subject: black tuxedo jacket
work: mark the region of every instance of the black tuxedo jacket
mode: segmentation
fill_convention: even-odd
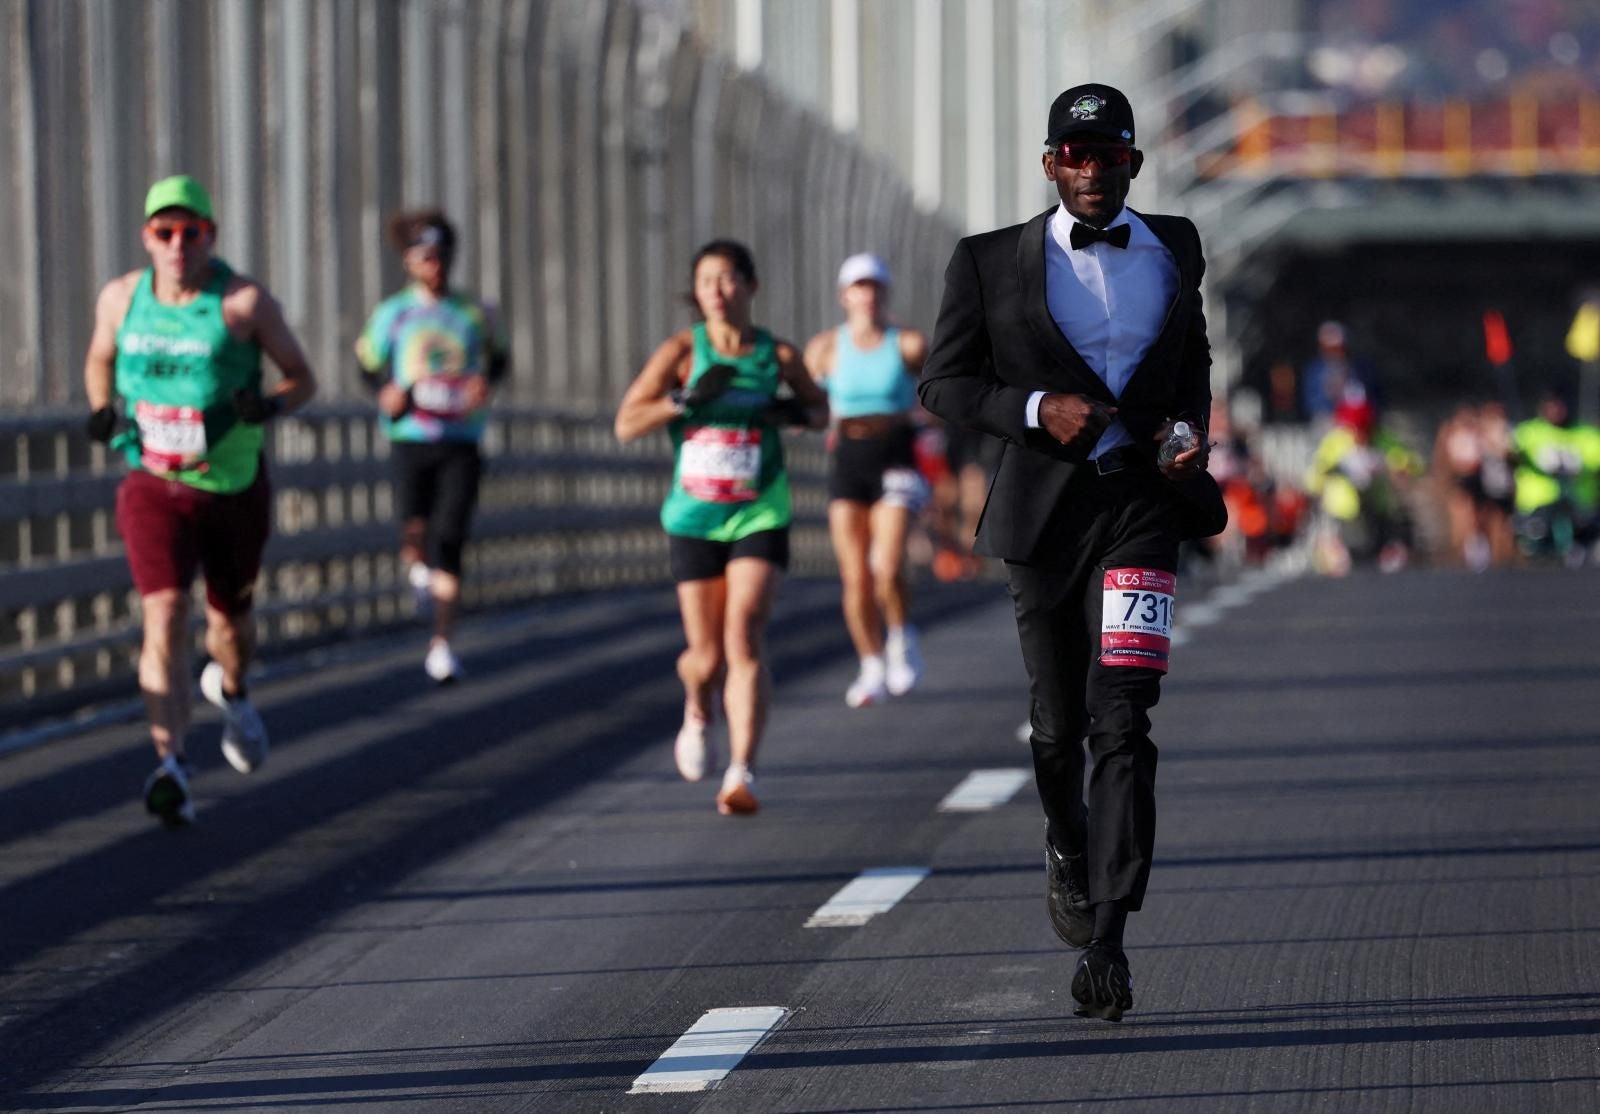
[[[1045,223],[1054,208],[1023,224],[961,239],[948,266],[942,304],[918,389],[923,406],[939,418],[1001,438],[1006,445],[977,529],[976,553],[1018,561],[1029,561],[1045,527],[1092,446],[1065,447],[1043,430],[1026,427],[1026,404],[1033,391],[1079,394],[1118,407],[1118,417],[1153,464],[1158,431],[1166,421],[1182,418],[1203,435],[1210,412],[1210,352],[1200,294],[1204,263],[1197,230],[1186,217],[1138,214],[1172,254],[1179,271],[1178,289],[1159,335],[1118,399],[1068,342],[1048,310],[1045,287]],[[1171,485],[1184,537],[1208,536],[1222,530],[1227,516],[1216,484],[1207,473]]]

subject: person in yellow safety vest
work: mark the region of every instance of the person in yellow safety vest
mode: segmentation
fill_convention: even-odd
[[[1570,405],[1562,391],[1550,389],[1541,400],[1537,416],[1517,424],[1512,434],[1517,463],[1515,474],[1515,510],[1520,522],[1525,548],[1534,548],[1549,536],[1559,552],[1568,552],[1574,543],[1583,546],[1594,539],[1596,508],[1600,503],[1600,428],[1572,421]]]
[[[1335,423],[1319,444],[1306,478],[1306,492],[1318,498],[1322,512],[1336,525],[1338,537],[1348,552],[1329,571],[1343,572],[1351,558],[1366,559],[1376,555],[1381,569],[1389,573],[1405,566],[1409,558],[1409,531],[1398,488],[1423,472],[1422,458],[1376,425],[1376,410],[1370,401],[1358,394],[1347,398],[1334,411]]]

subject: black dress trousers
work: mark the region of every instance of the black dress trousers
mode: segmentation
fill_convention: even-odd
[[[1161,672],[1151,667],[1101,665],[1101,618],[1105,571],[1125,567],[1175,572],[1181,532],[1177,496],[1151,465],[1100,476],[1091,463],[1077,470],[1038,547],[1027,562],[1006,561],[1023,657],[1030,678],[1032,746],[1038,788],[1048,820],[1050,842],[1065,855],[1085,854],[1091,902],[1123,900],[1130,911],[1140,909],[1147,884],[1154,844],[1156,748],[1151,739],[1148,711],[1159,701]],[[1085,736],[1091,768],[1085,807]]]

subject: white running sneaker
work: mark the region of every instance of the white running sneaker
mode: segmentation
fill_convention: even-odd
[[[885,679],[887,690],[891,695],[898,696],[908,693],[920,680],[924,669],[916,628],[908,626],[901,630],[889,632],[886,647],[887,665]]]
[[[848,688],[845,697],[846,704],[852,708],[859,708],[886,701],[890,692],[885,683],[885,669],[881,658],[869,658],[863,660],[857,677]]]
[[[230,699],[224,693],[224,671],[219,662],[211,661],[204,667],[200,679],[200,690],[205,699],[223,712],[224,720],[220,749],[228,763],[241,774],[251,774],[264,763],[269,749],[268,733],[260,716],[247,696]]]
[[[722,786],[716,800],[718,812],[723,815],[752,815],[759,810],[759,803],[753,791],[754,777],[746,765],[731,763],[724,775]]]
[[[432,569],[420,562],[411,564],[407,571],[407,578],[416,611],[420,613],[426,612],[432,605],[431,583]]]
[[[691,783],[701,781],[705,774],[707,759],[707,720],[693,715],[686,709],[683,721],[674,743],[674,756],[677,769],[684,780]]]
[[[192,794],[189,787],[189,774],[187,763],[181,758],[167,756],[148,777],[144,786],[144,797],[147,810],[169,828],[176,828],[195,821],[195,811]]]
[[[435,641],[431,645],[424,663],[425,672],[436,684],[441,686],[451,684],[462,675],[462,667],[447,642]]]

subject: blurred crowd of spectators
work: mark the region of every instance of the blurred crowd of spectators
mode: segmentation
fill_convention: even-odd
[[[1497,96],[1516,91],[1556,95],[1600,88],[1600,5],[1568,0],[1327,0],[1309,7],[1309,28],[1321,41],[1304,60],[1311,83],[1364,98],[1405,97],[1428,99]]]

